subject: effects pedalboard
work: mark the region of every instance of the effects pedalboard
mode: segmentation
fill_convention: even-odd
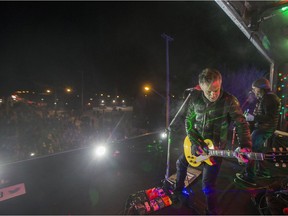
[[[142,190],[130,195],[128,201],[129,201],[128,205],[129,204],[128,208],[129,210],[128,214],[136,214],[143,215],[151,213],[172,205],[172,201],[168,195],[166,195],[170,192],[165,192],[163,188],[159,187],[153,187],[153,188],[146,190]]]

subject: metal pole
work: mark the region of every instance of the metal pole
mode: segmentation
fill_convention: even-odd
[[[166,172],[165,179],[168,179],[169,175],[170,154],[170,144],[171,144],[170,140],[170,136],[169,119],[169,111],[170,99],[169,92],[170,88],[169,81],[169,72],[170,74],[169,67],[169,42],[174,40],[173,38],[163,33],[161,36],[165,39],[166,45],[166,129],[168,133],[167,140],[167,153]]]
[[[173,38],[169,36],[164,33],[161,36],[165,39],[166,45],[166,128],[168,128],[169,124],[169,120],[170,98],[170,92],[169,94],[170,88],[170,83],[169,79],[170,75],[169,64],[169,42],[174,40]]]

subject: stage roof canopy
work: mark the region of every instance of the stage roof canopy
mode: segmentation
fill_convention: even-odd
[[[243,32],[247,37],[251,41],[270,63],[276,63],[278,64],[287,63],[288,59],[288,0],[282,1],[219,1],[215,0],[216,2]]]

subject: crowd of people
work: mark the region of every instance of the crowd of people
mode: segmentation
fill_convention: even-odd
[[[61,111],[20,102],[10,105],[3,103],[0,107],[0,145],[1,163],[7,163],[55,153],[88,146],[98,141],[107,141],[111,142],[115,140],[124,139],[136,132],[132,130],[131,113],[121,111],[116,109],[110,112],[98,111],[91,110],[83,113],[73,111]]]

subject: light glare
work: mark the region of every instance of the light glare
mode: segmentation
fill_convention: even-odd
[[[161,137],[162,139],[166,139],[167,138],[167,134],[168,133],[165,132],[161,133]]]
[[[101,156],[105,155],[106,151],[106,147],[102,146],[97,146],[95,150],[96,157],[97,156]]]

